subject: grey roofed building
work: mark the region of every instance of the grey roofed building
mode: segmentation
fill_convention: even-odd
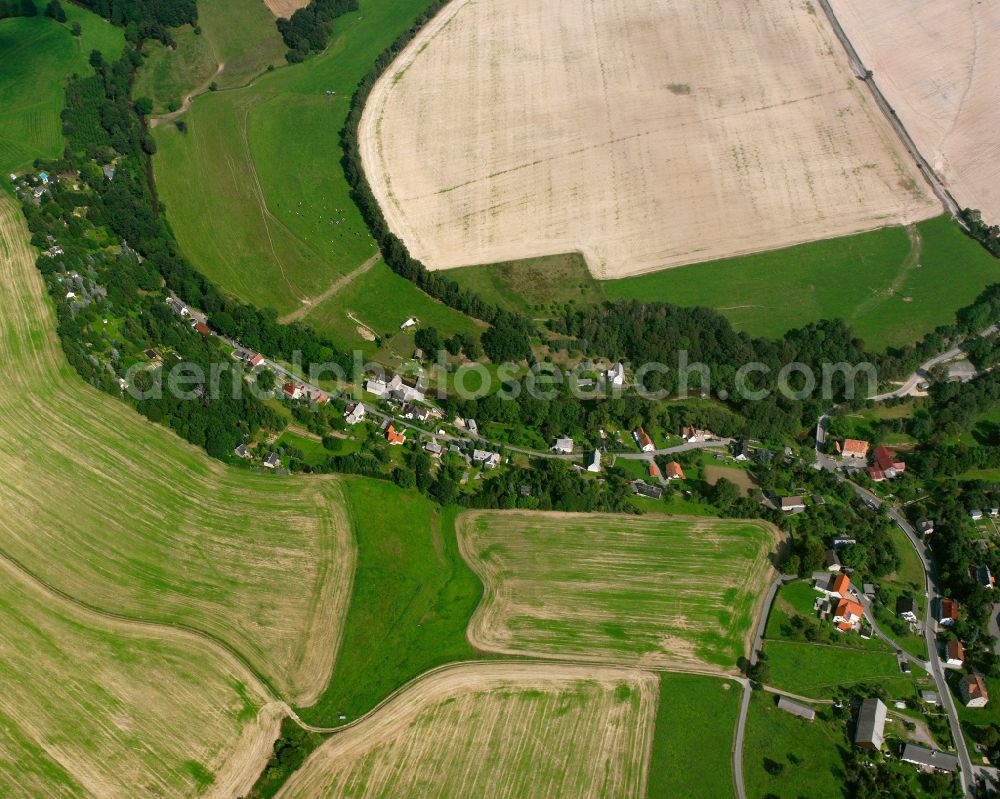
[[[859,712],[855,730],[854,743],[858,746],[876,751],[881,749],[884,739],[884,728],[886,720],[887,708],[879,698],[869,697],[862,702]]]
[[[825,563],[829,571],[839,571],[842,565],[838,553],[833,549],[828,549],[825,553]]]
[[[957,756],[907,743],[904,747],[901,757],[903,761],[915,764],[922,767],[951,772],[956,771],[958,764]]]
[[[871,598],[875,597],[876,590],[874,584],[868,583],[864,583],[862,592],[866,597]]]
[[[918,607],[912,596],[901,596],[897,598],[896,607],[896,612],[898,616],[908,621],[913,622],[917,622],[917,615]]]
[[[791,700],[783,696],[780,696],[777,704],[778,708],[793,715],[803,718],[810,721],[814,720],[816,714],[813,709],[797,702]]]
[[[782,511],[788,512],[796,510],[801,510],[805,509],[805,504],[801,496],[789,496],[787,497],[781,497],[779,501],[779,506]]]
[[[923,700],[929,704],[934,705],[940,704],[940,697],[936,691],[921,691],[920,695]]]
[[[640,480],[636,480],[631,483],[633,493],[646,498],[659,500],[662,496],[663,491],[660,486],[652,485]]]

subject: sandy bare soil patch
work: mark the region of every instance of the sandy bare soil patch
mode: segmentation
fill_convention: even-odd
[[[773,571],[769,559],[776,541],[776,530],[758,521],[673,517],[636,517],[623,515],[485,511],[462,513],[456,524],[461,554],[485,584],[485,596],[470,621],[468,635],[473,645],[487,651],[551,658],[570,658],[653,668],[734,671],[739,657],[745,653],[761,598]]]
[[[757,488],[756,484],[753,480],[749,473],[745,470],[734,467],[708,465],[705,468],[705,481],[714,486],[720,478],[725,478],[739,487],[742,496],[748,496],[751,490]]]
[[[355,727],[337,734],[314,753],[278,795],[281,799],[332,797],[511,797],[531,799],[643,796],[656,710],[658,685],[655,675],[639,670],[554,664],[494,662],[446,667],[420,678]]]
[[[881,0],[875,3],[858,0],[831,0],[831,5],[856,50],[922,153],[963,207],[979,208],[987,221],[1000,224],[1000,58],[996,44],[1000,37],[1000,3],[970,0]]]
[[[922,219],[941,210],[863,86],[853,76],[826,19],[799,0],[681,2],[677,0],[551,0],[455,0],[408,47],[375,88],[364,112],[360,136],[365,169],[390,226],[430,268],[447,268],[581,250],[596,277],[613,278]]]
[[[266,7],[273,13],[276,18],[290,18],[295,11],[308,5],[309,0],[264,0]]]

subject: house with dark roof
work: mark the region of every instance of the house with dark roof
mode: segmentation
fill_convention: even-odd
[[[784,696],[779,696],[777,706],[781,710],[809,721],[813,721],[816,715],[815,711],[811,708],[803,704],[791,700]]]
[[[981,587],[992,590],[994,586],[994,579],[988,566],[984,565],[977,568],[975,573],[976,581]]]
[[[840,571],[842,564],[839,556],[835,549],[826,549],[825,556],[825,564],[828,571]]]
[[[663,489],[659,486],[649,484],[642,480],[636,480],[631,483],[632,492],[639,496],[650,499],[658,500],[662,497]]]
[[[884,729],[887,713],[887,707],[879,698],[869,697],[862,702],[856,723],[854,741],[857,746],[875,751],[880,750],[884,740]]]
[[[918,607],[916,602],[912,596],[901,596],[897,598],[896,607],[896,612],[897,616],[910,623],[916,623],[918,619]]]
[[[921,517],[916,520],[916,527],[917,531],[923,534],[929,534],[934,532],[934,521],[923,517]]]
[[[954,772],[958,767],[958,760],[957,756],[908,743],[904,746],[901,756],[901,760],[918,766],[924,770]]]
[[[275,453],[270,453],[262,460],[263,466],[269,468],[274,469],[280,466],[281,461]]]
[[[247,448],[246,444],[241,444],[236,447],[234,451],[237,456],[241,458],[246,459],[250,458],[251,456]]]
[[[804,510],[806,506],[802,497],[800,496],[788,496],[779,498],[779,509],[787,513],[791,513]]]

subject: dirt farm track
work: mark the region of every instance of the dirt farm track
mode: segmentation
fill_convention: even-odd
[[[373,90],[362,119],[361,144],[366,173],[391,227],[430,268],[446,268],[580,250],[598,278],[613,278],[932,217],[941,210],[864,86],[854,76],[824,14],[801,0],[708,0],[696,3],[676,0],[454,0],[411,43]]]
[[[997,41],[1000,36],[1000,3],[977,0],[881,0],[875,4],[858,0],[829,0],[838,19],[858,53],[926,159],[963,207],[979,208],[988,222],[1000,223],[1000,75]]]

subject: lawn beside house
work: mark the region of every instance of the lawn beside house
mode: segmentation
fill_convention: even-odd
[[[910,675],[900,673],[895,655],[890,652],[877,652],[847,647],[774,640],[767,640],[764,647],[770,668],[769,685],[809,697],[826,698],[834,696],[838,690],[861,684],[880,684],[892,698],[909,698],[915,696],[918,677],[917,671]]]

